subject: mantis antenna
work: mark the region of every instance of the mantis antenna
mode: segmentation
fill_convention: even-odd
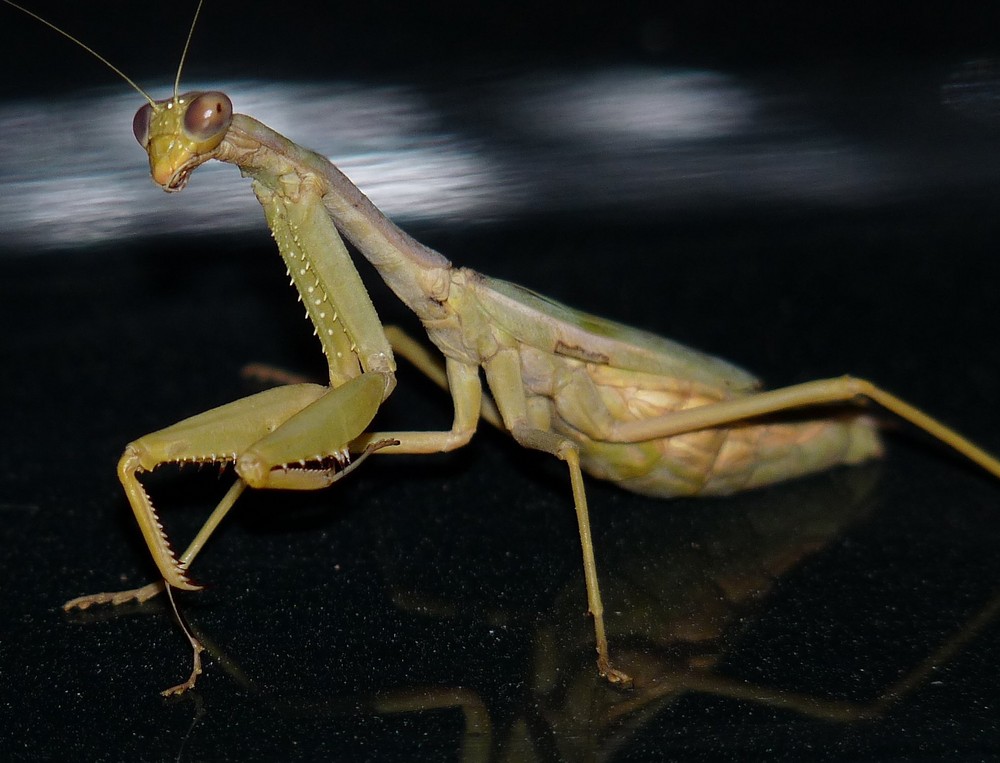
[[[174,100],[176,100],[179,94],[179,85],[183,69],[193,35],[200,13],[204,0],[199,0],[187,36],[177,69],[173,91]]]
[[[156,106],[156,101],[131,78],[102,55],[80,40],[41,16],[11,0],[1,0],[6,4],[26,14],[83,49],[115,73],[152,105]],[[176,74],[173,93],[175,100],[178,94],[180,79],[193,34],[204,0],[199,0],[191,25],[189,29]]]

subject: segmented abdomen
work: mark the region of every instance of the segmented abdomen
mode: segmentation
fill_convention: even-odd
[[[580,444],[582,467],[591,475],[612,481],[632,491],[662,497],[701,495],[724,495],[802,476],[841,464],[854,464],[880,454],[881,446],[873,420],[862,412],[844,412],[825,418],[806,418],[801,411],[638,443],[611,443],[601,438],[613,423],[651,418],[732,398],[755,394],[753,390],[715,389],[687,380],[626,371],[565,358],[522,351],[530,413],[536,424],[570,436]]]

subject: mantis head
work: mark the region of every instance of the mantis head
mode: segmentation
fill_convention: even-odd
[[[139,143],[149,155],[151,173],[154,181],[168,192],[181,190],[185,186],[192,171],[213,156],[212,152],[222,141],[232,120],[232,104],[228,96],[218,91],[178,93],[182,71],[201,9],[203,0],[199,0],[179,62],[171,98],[157,101],[110,61],[77,38],[35,13],[10,0],[0,0],[40,22],[84,50],[106,66],[146,99],[148,103],[139,109],[133,120],[133,131]]]
[[[158,101],[150,101],[137,111],[133,120],[133,132],[138,142],[148,154],[152,179],[167,192],[179,191],[184,188],[193,170],[212,157],[212,152],[222,142],[232,121],[233,113],[232,103],[228,96],[218,91],[187,93]]]

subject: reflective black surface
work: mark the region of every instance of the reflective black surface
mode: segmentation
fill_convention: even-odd
[[[79,759],[360,758],[456,757],[468,729],[459,704],[492,735],[485,743],[498,757],[583,759],[615,751],[621,760],[741,753],[876,759],[925,753],[972,758],[996,747],[996,628],[989,620],[897,699],[882,695],[963,630],[996,597],[997,485],[909,432],[891,433],[885,461],[727,500],[656,502],[592,481],[589,489],[613,643],[639,684],[631,694],[604,687],[593,668],[569,489],[561,467],[485,429],[468,449],[447,457],[375,459],[334,490],[315,495],[261,494],[247,497],[194,568],[206,592],[179,597],[184,613],[213,649],[195,695],[169,703],[156,693],[187,673],[188,649],[162,605],[69,617],[58,604],[79,593],[137,585],[153,573],[113,474],[120,447],[131,437],[249,391],[238,371],[252,359],[317,372],[311,339],[266,240],[246,249],[225,244],[4,260],[3,303],[9,311],[3,479],[5,724],[22,760],[67,753]],[[987,240],[963,232],[964,211],[882,219],[708,221],[679,228],[552,227],[430,236],[431,242],[485,267],[614,316],[630,319],[753,364],[776,383],[850,370],[876,378],[996,449],[995,345],[970,333],[993,326]],[[229,480],[191,470],[150,481],[173,538],[189,538]],[[385,427],[445,425],[448,400],[405,366],[398,390],[380,421]],[[683,283],[657,254],[666,247],[685,253]],[[373,291],[387,321],[406,320],[382,289]],[[608,269],[607,252],[618,250],[635,265]]]
[[[178,597],[182,612],[210,648],[196,692],[169,702],[157,692],[187,675],[189,650],[163,603],[67,616],[59,604],[75,595],[142,584],[154,573],[115,476],[115,464],[127,440],[254,390],[239,370],[254,361],[322,377],[322,360],[262,224],[254,236],[162,234],[92,249],[49,252],[7,248],[0,262],[2,385],[0,471],[0,676],[4,757],[16,760],[335,760],[984,759],[1000,750],[995,677],[1000,647],[995,619],[1000,540],[1000,484],[889,418],[886,459],[728,500],[659,502],[590,480],[588,490],[613,648],[637,680],[632,693],[605,686],[594,670],[575,523],[564,468],[485,428],[465,450],[442,456],[375,458],[330,491],[312,495],[247,495],[193,568],[206,591]],[[571,305],[652,330],[738,362],[774,386],[847,372],[873,379],[998,452],[997,190],[990,181],[991,129],[944,110],[908,119],[887,93],[864,108],[843,87],[851,112],[830,131],[862,146],[868,134],[913,176],[964,179],[840,204],[733,194],[743,201],[677,213],[602,214],[568,205],[471,227],[424,221],[410,230],[457,262],[523,284]],[[230,480],[207,470],[162,471],[149,482],[172,538],[190,539]],[[451,422],[447,397],[402,362],[398,388],[378,420],[380,428],[436,428]],[[964,39],[957,21],[942,28],[940,53],[918,29],[895,62],[956,62],[983,47],[972,22]],[[417,328],[389,293],[362,268],[383,321]],[[823,51],[797,55],[786,40],[783,60],[751,60],[778,70],[823,59]],[[699,57],[681,44],[651,63],[676,65]],[[872,35],[860,34],[858,67],[879,49]],[[606,56],[652,55],[622,44]],[[250,193],[234,176],[232,194]]]

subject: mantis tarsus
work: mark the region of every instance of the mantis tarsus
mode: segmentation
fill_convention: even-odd
[[[277,387],[195,416],[129,443],[119,463],[118,474],[162,580],[134,590],[85,596],[66,603],[66,608],[146,600],[166,589],[198,590],[187,571],[206,541],[246,487],[312,490],[330,486],[372,453],[436,453],[468,444],[481,418],[509,432],[520,445],[556,456],[567,465],[580,534],[589,612],[593,619],[599,672],[615,684],[628,685],[629,676],[611,663],[582,473],[613,481],[632,491],[661,497],[726,494],[877,456],[881,448],[874,422],[864,411],[831,413],[821,407],[867,398],[921,428],[999,478],[1000,462],[954,431],[868,381],[845,376],[762,392],[756,379],[738,367],[645,332],[573,310],[512,284],[457,266],[397,228],[327,158],[300,147],[249,116],[234,113],[229,97],[216,91],[179,94],[180,66],[172,97],[157,102],[111,66],[149,102],[136,113],[132,129],[149,157],[152,179],[166,191],[181,191],[195,168],[212,159],[235,164],[251,181],[294,285],[315,328],[328,363],[329,385],[293,384]],[[138,475],[164,464],[184,462],[232,464],[239,477],[188,548],[176,556]],[[436,432],[368,432],[368,427],[395,385],[395,351],[448,389],[455,407],[452,428]],[[342,239],[367,258],[397,297],[419,318],[445,364],[396,329],[382,326]],[[818,406],[815,419],[775,420],[778,413]],[[190,634],[196,663],[189,679],[165,694],[192,688],[200,671],[198,644]],[[491,395],[482,396],[481,368]]]

